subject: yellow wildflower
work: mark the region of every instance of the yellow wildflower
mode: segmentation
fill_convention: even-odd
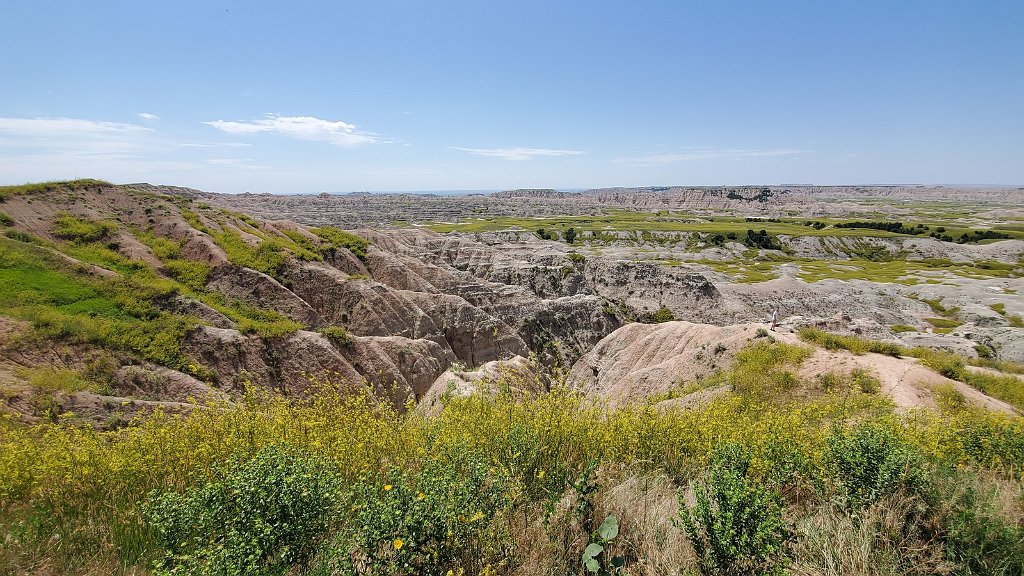
[[[417,495],[417,500],[421,500],[420,501],[424,500],[426,496],[425,493],[421,492]]]
[[[384,489],[385,491],[389,491],[394,487],[390,484],[386,484],[384,485]]]
[[[404,541],[401,539],[395,539],[393,543],[394,548],[396,551],[401,549],[404,545]]]

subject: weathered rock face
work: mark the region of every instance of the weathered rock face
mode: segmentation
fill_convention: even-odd
[[[585,274],[588,285],[593,287],[593,292],[611,301],[620,302],[639,311],[652,312],[663,306],[685,317],[690,310],[716,308],[721,298],[718,289],[702,275],[679,269],[668,269],[650,263],[628,262],[587,261]]]
[[[416,409],[418,413],[433,415],[441,411],[447,398],[468,396],[474,394],[483,394],[491,398],[503,389],[518,396],[541,392],[547,389],[548,384],[542,367],[521,356],[516,356],[508,360],[500,360],[488,362],[473,370],[462,370],[451,368],[438,377],[418,403]]]
[[[768,328],[762,325],[742,325],[721,327],[677,321],[658,324],[628,324],[608,335],[574,364],[568,378],[568,385],[594,397],[604,399],[613,405],[666,393],[682,383],[710,375],[716,370],[727,366],[738,351],[758,336],[756,330]]]
[[[545,363],[568,367],[602,338],[622,325],[621,319],[613,313],[602,299],[592,296],[572,296],[543,302],[540,306],[523,319],[520,330],[529,348],[535,351]]]
[[[469,365],[474,366],[497,359],[506,358],[511,356],[528,354],[527,347],[523,340],[509,325],[478,308],[471,305],[465,300],[458,296],[417,292],[398,292],[416,305],[435,321],[442,332],[436,335],[442,338],[451,348],[458,358]]]
[[[229,299],[238,300],[277,311],[291,319],[306,325],[319,326],[319,320],[313,308],[290,290],[268,275],[251,269],[232,265],[220,265],[211,272],[207,288],[220,292]]]
[[[376,280],[422,294],[448,293],[457,295],[515,330],[528,350],[538,353],[546,363],[569,365],[607,334],[619,327],[627,316],[638,316],[665,306],[683,317],[721,306],[718,290],[702,275],[683,270],[670,270],[653,264],[628,261],[608,261],[571,255],[571,248],[565,245],[542,241],[527,233],[479,234],[474,240],[466,236],[440,235],[420,230],[390,230],[386,231],[360,231],[374,242],[375,249],[370,252],[371,269]],[[501,343],[502,352],[509,348]]]
[[[292,395],[304,395],[315,391],[316,383],[328,381],[344,386],[368,385],[378,398],[391,400],[399,407],[408,399],[421,397],[455,357],[449,350],[430,340],[413,340],[396,336],[380,337],[356,337],[348,344],[336,345],[319,333],[304,331],[280,338],[265,338],[243,335],[234,330],[200,327],[190,335],[189,351],[218,373],[220,387],[238,393],[248,383]]]

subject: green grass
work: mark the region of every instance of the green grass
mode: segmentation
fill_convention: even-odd
[[[565,230],[571,227],[581,232],[599,233],[613,231],[676,233],[697,233],[710,235],[734,233],[742,239],[748,229],[758,230],[763,229],[773,236],[782,235],[793,237],[807,236],[860,238],[875,237],[887,238],[908,236],[882,230],[855,228],[835,228],[834,224],[845,222],[849,219],[820,218],[816,219],[827,225],[822,230],[802,224],[808,219],[802,217],[782,218],[780,222],[748,222],[744,216],[698,216],[687,213],[674,211],[646,212],[623,210],[609,210],[605,213],[598,215],[525,218],[509,217],[469,218],[457,223],[434,223],[426,227],[440,233],[453,232],[471,233],[518,229],[534,232],[540,228],[563,235]],[[956,237],[970,229],[954,221],[950,215],[950,220],[932,220],[924,223],[933,229],[942,226],[946,228],[946,234]],[[1024,231],[996,226],[993,230],[1004,232],[1016,238],[1024,238]]]
[[[211,270],[208,264],[198,261],[181,259],[181,244],[170,239],[156,236],[148,232],[136,232],[135,235],[138,240],[147,245],[156,257],[162,261],[164,269],[169,276],[178,282],[194,291],[203,291]]]
[[[898,324],[890,326],[890,330],[895,333],[918,332],[917,328],[907,325]]]
[[[31,195],[57,191],[71,191],[83,189],[111,186],[109,182],[93,179],[77,179],[79,180],[61,181],[55,181],[6,186],[0,186],[0,202],[16,196]]]
[[[327,226],[312,229],[311,231],[328,243],[327,249],[321,248],[322,253],[327,254],[336,249],[344,249],[350,252],[363,262],[367,262],[367,251],[369,244],[367,240],[356,235],[334,227]]]
[[[26,573],[43,563],[57,574],[138,574],[163,558],[173,565],[196,566],[196,550],[251,560],[250,552],[276,544],[267,562],[287,560],[287,546],[326,553],[315,560],[344,560],[353,540],[364,550],[393,559],[400,548],[410,567],[388,565],[380,574],[442,574],[472,565],[472,574],[506,575],[543,568],[550,574],[583,574],[579,559],[595,528],[611,509],[622,521],[621,539],[629,573],[648,573],[642,564],[653,551],[671,550],[669,573],[698,574],[681,528],[672,524],[679,508],[676,498],[707,477],[707,467],[724,444],[743,446],[743,478],[773,493],[795,538],[782,552],[817,573],[856,553],[871,567],[920,566],[916,554],[943,559],[947,544],[984,552],[987,559],[1019,562],[1019,468],[1024,462],[1024,425],[1020,419],[972,410],[900,412],[872,391],[876,383],[851,376],[841,390],[823,393],[817,400],[793,402],[755,393],[762,385],[755,376],[767,370],[775,385],[792,385],[791,367],[807,354],[798,347],[764,345],[738,359],[724,379],[750,384],[755,394],[729,393],[689,409],[659,409],[645,403],[609,408],[560,387],[537,395],[502,394],[451,398],[437,417],[400,412],[362,396],[341,396],[328,386],[322,394],[295,400],[256,395],[177,416],[158,414],[125,429],[106,432],[64,424],[0,430],[0,572]],[[301,518],[323,513],[330,520],[306,541],[278,540],[297,529],[294,522],[264,521],[283,511]],[[452,502],[475,504],[473,486],[489,486],[502,500],[485,514]],[[904,491],[866,507],[846,497],[860,487]],[[268,451],[316,461],[317,466],[266,466]],[[454,550],[462,557],[438,561],[436,550]],[[428,536],[448,543],[443,549],[422,546]],[[285,563],[278,572],[301,574],[304,567]],[[655,510],[657,523],[639,522]],[[448,540],[446,524],[461,532]],[[502,380],[501,389],[517,386],[515,380]],[[960,501],[976,485],[972,500]]]
[[[287,259],[288,252],[282,244],[274,240],[262,240],[255,246],[248,243],[237,233],[230,231],[217,232],[211,231],[210,233],[217,245],[224,250],[229,260],[234,264],[262,272],[272,277],[280,279],[283,268]]]
[[[1020,328],[1024,328],[1024,319],[1019,315],[1007,315],[1004,303],[998,303],[988,306],[993,310],[1005,318],[1012,327]]]
[[[253,334],[266,338],[283,337],[294,333],[303,328],[302,324],[291,320],[282,314],[276,311],[255,306],[243,302],[237,301],[231,304],[231,312],[238,326],[238,330],[244,334]]]
[[[737,281],[747,283],[761,282],[779,277],[778,267],[784,263],[799,268],[795,276],[809,283],[830,279],[847,281],[860,280],[914,285],[936,280],[950,274],[966,278],[981,279],[1003,277],[1015,277],[1020,268],[1005,264],[996,266],[989,262],[965,263],[960,264],[942,260],[907,260],[899,258],[886,261],[869,260],[858,258],[838,260],[820,260],[781,256],[768,260],[740,260],[723,262],[706,260],[696,262],[733,277]],[[936,312],[943,313],[948,312],[940,305]],[[938,303],[922,300],[933,306]]]
[[[905,349],[898,344],[867,339],[855,336],[847,336],[835,334],[809,327],[799,329],[798,334],[801,339],[832,351],[839,350],[847,350],[856,354],[875,353],[898,357],[905,354]]]
[[[81,391],[88,391],[98,393],[109,393],[109,384],[92,380],[86,377],[81,371],[63,368],[43,367],[24,369],[18,372],[19,376],[26,379],[33,388],[47,392],[61,392],[70,394]]]
[[[160,311],[154,303],[175,292],[174,283],[158,278],[151,272],[120,279],[101,279],[78,275],[68,264],[47,249],[0,237],[0,314],[29,321],[33,328],[33,337],[94,345],[105,348],[132,352],[150,361],[176,369],[198,373],[199,368],[182,352],[181,344],[186,332],[198,323],[195,319]]]
[[[85,243],[94,242],[106,239],[117,229],[116,223],[107,221],[95,221],[86,219],[67,213],[63,213],[55,220],[53,232],[57,236],[67,240]]]
[[[981,391],[990,396],[1004,401],[1018,409],[1024,412],[1024,380],[1014,375],[1001,375],[970,371],[965,371],[961,379],[965,383]]]
[[[925,321],[932,325],[936,333],[948,333],[963,324],[963,322],[946,318],[925,318]]]

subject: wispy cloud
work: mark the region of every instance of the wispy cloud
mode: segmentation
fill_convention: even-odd
[[[119,181],[151,180],[158,175],[163,178],[186,171],[214,171],[232,169],[252,170],[258,166],[243,160],[232,162],[208,162],[204,159],[206,144],[194,150],[176,141],[173,136],[140,124],[58,117],[17,118],[0,117],[0,179],[8,181],[22,181],[90,176]],[[217,148],[233,147],[232,143],[225,143]]]
[[[0,134],[34,138],[45,138],[62,136],[81,137],[90,137],[128,134],[148,131],[152,129],[142,126],[133,124],[65,118],[36,117],[38,118],[0,118]]]
[[[231,142],[227,142],[223,143],[186,143],[178,144],[177,146],[185,148],[207,148],[211,149],[224,148],[230,148],[251,147],[251,143]]]
[[[137,114],[137,116],[143,119],[148,121],[152,121],[159,120],[160,116],[154,114],[142,112]]]
[[[579,155],[585,154],[585,151],[535,148],[499,148],[483,149],[473,148],[451,147],[454,149],[467,152],[476,155],[501,158],[506,160],[517,161],[528,160],[538,156],[553,157]]]
[[[271,133],[283,135],[302,140],[324,142],[342,146],[354,146],[384,142],[379,135],[360,130],[355,125],[340,121],[332,121],[306,116],[297,116],[291,117],[268,114],[265,118],[244,122],[217,120],[203,123],[230,134],[243,135],[262,133]]]
[[[791,149],[730,149],[708,148],[696,148],[680,153],[658,154],[633,157],[621,157],[613,159],[613,163],[622,165],[642,167],[663,165],[687,161],[738,158],[775,157],[795,155],[806,151]]]
[[[212,159],[207,159],[206,163],[212,166],[231,168],[241,168],[254,169],[259,167],[255,163],[254,159],[250,158],[214,158]]]

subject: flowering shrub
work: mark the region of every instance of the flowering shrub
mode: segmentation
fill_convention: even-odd
[[[750,456],[740,444],[723,444],[714,454],[707,482],[694,486],[695,504],[691,507],[680,492],[679,522],[690,541],[698,558],[698,567],[703,575],[782,574],[788,562],[785,545],[790,533],[782,518],[782,500],[778,494],[751,481],[747,476],[750,466]]]
[[[345,500],[348,512],[334,540],[322,553],[318,570],[342,574],[444,574],[446,570],[472,565],[474,559],[488,556],[485,537],[496,512],[511,502],[505,496],[508,487],[505,478],[497,472],[478,454],[468,452],[449,458],[428,460],[421,470],[415,471],[391,468],[382,475],[369,475],[356,482],[348,492]]]
[[[891,431],[879,426],[869,424],[859,426],[848,432],[836,431],[828,440],[826,459],[829,469],[834,474],[850,503],[855,506],[870,504],[882,497],[902,489],[912,491],[919,489],[924,482],[923,463],[918,453],[900,439]]]
[[[183,495],[176,492],[152,493],[144,511],[158,542],[167,550],[164,558],[158,562],[156,574],[223,575],[283,574],[296,565],[304,565],[314,552],[314,546],[327,528],[338,498],[338,475],[323,460],[270,446],[245,463],[234,462],[218,468],[216,480],[191,489]]]

